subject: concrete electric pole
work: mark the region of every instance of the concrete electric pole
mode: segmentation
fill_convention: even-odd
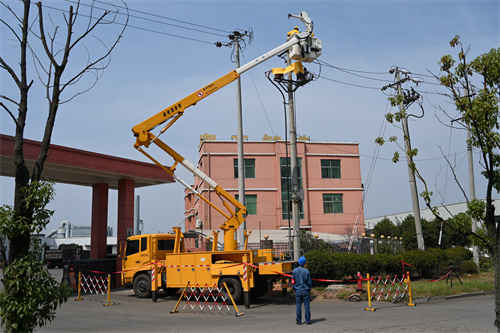
[[[245,165],[244,161],[243,138],[243,130],[242,109],[241,86],[241,81],[239,77],[236,82],[237,92],[237,125],[238,131],[237,135],[238,147],[238,169],[239,201],[245,205],[246,205],[245,196]],[[246,219],[240,226],[238,232],[238,243],[240,247],[245,243],[245,237],[244,233],[246,229]],[[234,45],[236,65],[236,69],[240,67],[240,50],[239,39],[236,39]]]
[[[297,139],[295,121],[294,98],[294,92],[292,80],[292,72],[288,72],[288,100],[289,112],[290,156],[291,184],[292,200],[291,198],[292,208],[293,234],[294,260],[297,261],[300,257],[300,205],[301,199],[298,195],[299,188],[298,175],[298,167],[296,143]],[[288,54],[287,61],[287,65],[290,66],[291,62],[290,56]]]
[[[467,126],[467,140],[468,162],[469,175],[470,197],[471,201],[476,199],[475,190],[474,168],[473,165],[473,155],[472,151],[471,136],[470,128],[471,127]],[[477,245],[473,245],[473,259],[476,264],[479,264],[479,253]],[[475,234],[477,231],[477,220],[473,218],[472,221],[472,230]]]
[[[417,187],[415,177],[414,164],[412,155],[410,154],[411,150],[411,144],[408,126],[408,117],[405,112],[405,104],[410,104],[419,97],[418,93],[412,96],[408,96],[408,99],[402,99],[399,105],[399,109],[402,115],[402,124],[404,136],[406,156],[407,160],[410,188],[412,198],[412,202],[415,224],[416,233],[418,249],[425,250],[425,248],[422,230]],[[398,95],[403,96],[401,84],[411,79],[407,76],[409,72],[396,68],[395,70],[391,70],[390,73],[396,73],[396,82],[381,89],[384,90],[389,87],[396,87]],[[401,73],[405,73],[405,78],[401,79]]]
[[[245,168],[243,142],[243,128],[241,82],[240,77],[238,77],[236,81],[237,96],[237,134],[238,156],[238,201],[246,206],[245,193]],[[235,62],[237,70],[240,66],[240,45],[244,40],[245,37],[249,37],[251,42],[253,34],[247,31],[243,33],[239,31],[235,30],[228,36],[231,41],[224,46],[234,46],[234,52]],[[237,233],[239,248],[245,243],[246,220],[240,226]],[[222,46],[220,43],[216,46]]]
[[[289,235],[289,244],[291,243],[290,238],[290,212],[289,207],[292,206],[293,234],[293,259],[298,260],[301,254],[300,243],[300,215],[301,203],[304,198],[303,190],[300,189],[299,176],[299,167],[297,155],[297,134],[295,120],[294,93],[298,88],[313,80],[314,76],[304,68],[297,75],[297,79],[293,80],[292,70],[286,72],[286,75],[275,75],[274,80],[268,79],[279,89],[282,94],[284,105],[288,104],[289,124],[289,130],[290,136],[289,140],[290,152],[290,157],[288,162],[288,154],[286,164],[287,176],[291,176],[291,186],[286,189],[288,194],[287,209],[288,207],[287,215],[289,219],[289,225],[288,229]],[[302,69],[301,62],[295,62],[293,65],[289,53],[286,60],[288,68],[295,67],[298,63]],[[287,104],[283,92],[287,92],[288,102]],[[285,110],[285,123],[286,121],[286,108]],[[290,198],[290,191],[291,193],[291,201]]]

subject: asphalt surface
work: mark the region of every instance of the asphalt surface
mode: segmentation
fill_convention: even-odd
[[[234,332],[407,332],[496,332],[494,325],[494,294],[480,294],[457,297],[446,297],[413,300],[416,306],[387,302],[372,302],[372,307],[376,311],[366,311],[368,301],[350,302],[338,300],[324,300],[314,299],[311,303],[312,325],[295,325],[295,304],[293,299],[279,298],[261,298],[248,309],[238,305],[239,311],[244,314],[237,317],[235,308],[231,305],[229,311],[225,306],[221,309],[214,305],[211,310],[207,304],[202,310],[197,304],[194,308],[183,299],[176,313],[169,313],[175,308],[179,295],[173,297],[162,294],[156,303],[149,299],[137,299],[131,289],[112,289],[111,300],[115,305],[104,306],[107,302],[107,295],[83,295],[84,300],[77,301],[74,295],[56,311],[56,319],[51,323],[35,331],[40,332]],[[53,270],[53,274],[57,277],[62,270]],[[195,303],[193,298],[191,304]]]

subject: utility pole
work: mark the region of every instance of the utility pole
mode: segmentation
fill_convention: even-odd
[[[476,200],[475,187],[474,169],[473,162],[473,156],[471,138],[471,134],[470,127],[471,126],[467,125],[467,143],[468,163],[469,177],[469,181],[470,201]],[[473,245],[473,259],[475,263],[479,265],[480,258],[479,257],[479,251],[477,245]],[[474,218],[472,218],[472,232],[477,233],[477,220]],[[464,88],[464,95],[469,98],[473,97],[469,92],[467,88]]]
[[[291,186],[287,188],[288,198],[287,204],[288,209],[287,214],[289,221],[288,225],[289,249],[292,250],[290,246],[291,231],[290,218],[290,204],[292,208],[293,232],[293,258],[297,261],[300,257],[300,205],[304,197],[303,191],[299,187],[299,167],[297,157],[297,149],[296,145],[297,139],[295,120],[294,93],[298,88],[310,82],[314,79],[314,75],[309,72],[304,67],[302,72],[298,72],[295,81],[292,76],[293,70],[289,70],[286,75],[282,74],[276,74],[273,81],[269,77],[271,71],[267,72],[268,78],[280,91],[282,95],[284,105],[287,105],[283,91],[287,93],[289,110],[289,130],[290,136],[289,140],[290,152],[290,157],[288,161],[288,155],[286,164],[287,176],[291,176]],[[289,52],[286,59],[287,68],[295,67],[298,63],[302,69],[301,63],[297,62],[292,65]],[[286,128],[286,107],[285,109],[285,130]],[[292,196],[290,201],[290,191]],[[288,147],[286,151],[288,154]]]
[[[413,157],[410,153],[411,148],[410,136],[408,126],[407,117],[405,114],[402,118],[405,146],[408,168],[410,186],[414,216],[416,233],[417,239],[418,249],[425,250],[425,248],[422,230],[420,212],[417,187],[415,177]],[[398,94],[402,96],[402,91],[400,77],[400,71],[399,68],[396,72],[396,77],[398,84]],[[404,110],[404,104],[402,100],[399,106],[401,112]]]
[[[245,168],[244,161],[243,138],[243,130],[242,109],[241,86],[241,81],[240,77],[236,80],[237,94],[237,126],[238,130],[237,134],[238,148],[238,175],[239,201],[245,205],[246,205],[245,196]],[[240,247],[245,243],[245,237],[244,233],[246,229],[246,219],[240,226],[238,232],[238,243]],[[234,45],[236,65],[236,69],[240,67],[240,50],[239,39],[236,39]]]
[[[244,205],[246,205],[245,196],[245,165],[244,160],[243,137],[242,103],[241,84],[241,80],[239,76],[236,80],[237,98],[237,134],[238,156],[238,201]],[[240,43],[248,36],[251,42],[253,34],[246,31],[243,33],[239,31],[235,30],[229,36],[230,42],[224,46],[234,46],[234,53],[236,68],[240,68]],[[237,233],[239,247],[241,247],[245,242],[246,219],[240,226]],[[218,42],[217,47],[223,46]]]
[[[288,95],[289,117],[290,149],[291,188],[292,196],[291,202],[292,206],[292,211],[294,236],[294,260],[298,261],[300,254],[300,205],[303,199],[303,192],[299,188],[299,179],[297,157],[297,149],[296,144],[297,138],[295,122],[294,97],[294,92],[300,87],[313,80],[314,76],[302,67],[302,61],[311,62],[320,56],[322,51],[322,42],[313,37],[313,24],[306,12],[301,12],[300,15],[289,14],[288,17],[292,17],[300,19],[306,26],[309,35],[302,40],[300,48],[292,48],[288,50],[286,59],[287,69],[279,69],[279,73],[275,73],[274,80],[269,79],[269,73],[275,70],[268,72],[268,79],[281,91],[285,91]],[[297,28],[287,34],[289,38],[299,32]],[[292,71],[296,71],[297,80],[293,80]],[[292,60],[298,60],[298,61],[292,64]],[[282,94],[283,99],[285,99],[283,92]],[[290,234],[290,224],[289,226],[289,236]]]
[[[411,148],[410,136],[408,126],[408,117],[405,112],[405,104],[410,104],[418,98],[418,94],[414,94],[413,96],[409,96],[401,101],[399,105],[399,109],[402,116],[402,123],[404,136],[406,156],[407,160],[410,188],[412,198],[412,202],[415,224],[416,233],[418,249],[425,250],[425,248],[422,230],[417,187],[415,177],[414,164],[412,155],[410,154]],[[389,87],[397,86],[398,95],[403,96],[401,84],[411,79],[406,75],[410,72],[397,68],[390,71],[391,74],[396,72],[396,82],[388,86],[383,87],[382,91]],[[401,79],[400,74],[405,73],[405,78]]]
[[[297,261],[300,257],[300,205],[301,199],[298,194],[299,190],[298,173],[297,150],[296,144],[297,138],[295,121],[294,98],[294,92],[292,80],[292,72],[288,72],[288,88],[289,116],[290,150],[291,187],[292,191],[292,212],[294,248],[294,260]],[[291,59],[289,53],[287,59],[287,66],[291,65]]]
[[[469,180],[470,200],[472,201],[476,199],[475,190],[475,183],[473,161],[473,156],[471,138],[471,134],[470,127],[471,126],[467,125],[467,144],[468,160]],[[479,254],[478,246],[473,244],[473,259],[476,264],[479,264],[480,259]],[[477,233],[477,220],[472,217],[472,232]],[[464,94],[470,98],[471,97],[466,87],[464,90]]]
[[[471,201],[476,199],[475,190],[474,168],[473,165],[473,155],[472,150],[471,137],[470,126],[467,126],[467,140],[468,162],[469,175],[470,197]],[[479,253],[477,245],[473,245],[473,259],[476,264],[479,264]],[[472,230],[475,234],[477,231],[477,221],[474,217],[472,220]]]

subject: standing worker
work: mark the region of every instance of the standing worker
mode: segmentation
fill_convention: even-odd
[[[310,292],[312,285],[311,275],[308,269],[304,267],[306,263],[306,258],[303,256],[301,256],[298,261],[300,266],[294,269],[292,275],[292,285],[294,289],[295,293],[296,301],[296,324],[301,325],[302,321],[302,317],[301,313],[302,303],[304,304],[305,312],[305,320],[307,325],[311,325],[310,306]]]

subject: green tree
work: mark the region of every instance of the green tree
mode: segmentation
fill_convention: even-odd
[[[416,235],[415,230],[415,220],[413,215],[409,215],[401,222],[401,231],[403,239],[403,246],[405,250],[409,251],[418,250],[418,244]],[[430,248],[437,247],[439,236],[439,230],[436,224],[429,223],[426,219],[421,219],[421,223],[424,240],[426,246]]]
[[[398,226],[393,223],[390,219],[386,218],[383,219],[377,223],[373,229],[373,233],[374,233],[376,237],[380,237],[381,235],[394,237],[398,237],[400,236],[400,232]]]
[[[16,45],[11,49],[20,54],[17,61],[7,57],[10,53],[4,51],[0,57],[0,67],[12,80],[12,89],[2,91],[0,107],[10,116],[15,131],[14,140],[14,170],[15,178],[14,201],[10,217],[2,216],[2,224],[8,224],[5,229],[18,231],[6,234],[9,239],[9,262],[16,266],[6,269],[3,281],[6,292],[11,293],[17,275],[7,273],[21,269],[30,255],[30,249],[34,248],[31,235],[33,230],[37,230],[38,218],[36,208],[43,206],[34,205],[29,196],[34,195],[39,188],[45,161],[47,159],[56,117],[60,104],[68,102],[95,86],[103,71],[109,64],[111,53],[118,43],[128,22],[128,15],[117,36],[110,38],[110,42],[97,37],[100,27],[112,28],[118,13],[107,10],[100,11],[92,5],[81,6],[79,1],[59,16],[44,12],[44,7],[40,1],[32,9],[30,0],[0,3],[5,8],[0,23],[6,27],[7,37]],[[28,96],[31,89],[39,89],[46,97],[48,105],[47,112],[47,119],[44,126],[40,150],[32,171],[28,169],[24,156],[23,143],[28,111]],[[9,303],[8,307],[2,302],[2,314],[6,331],[28,331],[33,329],[27,326],[23,330],[25,317],[16,317],[13,313],[22,311],[32,306],[30,297],[20,297],[17,304]],[[17,286],[42,298],[52,292],[46,286],[30,280],[22,283],[30,283],[29,288],[23,285]],[[38,324],[44,323],[46,319],[50,319],[50,312],[34,310],[33,315],[38,317]],[[33,274],[33,279],[43,282],[43,274]],[[75,53],[73,65],[69,67],[69,58]],[[6,265],[8,259],[2,256],[2,265]],[[33,110],[38,111],[42,108],[38,103]],[[90,13],[83,13],[84,9],[88,9]],[[29,69],[35,69],[31,75]],[[31,77],[39,78],[35,82]],[[10,92],[17,89],[17,94]],[[58,24],[64,25],[62,29]]]
[[[8,265],[2,264],[4,290],[0,291],[0,313],[7,332],[33,332],[36,327],[41,326],[54,319],[57,307],[67,300],[70,294],[70,290],[66,284],[59,285],[47,270],[42,259],[42,247],[40,239],[36,238],[31,241],[30,249],[27,254],[19,256]],[[11,239],[15,239],[17,235],[25,233],[36,234],[44,230],[54,212],[44,208],[54,197],[53,183],[49,181],[32,182],[32,185],[24,191],[25,205],[34,213],[31,222],[17,215],[12,207],[5,205],[0,208],[0,233]],[[4,246],[0,242],[0,250],[3,258],[6,253]]]
[[[467,233],[460,232],[458,228],[454,228],[450,226],[457,226],[462,225],[463,230],[472,230],[472,221],[469,215],[463,212],[461,212],[452,217],[453,218],[448,219],[447,223],[443,223],[436,219],[436,223],[440,223],[443,229],[442,244],[439,248],[446,249],[450,248],[454,246],[464,247],[468,247],[472,244],[471,237],[467,235]]]
[[[464,224],[464,230],[471,230],[472,223],[470,217],[464,213],[460,213],[444,222],[438,219],[429,222],[425,219],[421,219],[421,223],[423,232],[424,240],[427,248],[436,248],[447,249],[456,246],[468,246],[472,243],[470,239],[466,234],[459,232],[456,228],[450,227],[457,224],[459,220]],[[408,215],[403,221],[400,227],[403,239],[404,248],[407,250],[417,250],[418,248],[415,230],[414,219],[413,215]]]
[[[384,218],[375,225],[373,229],[373,233],[375,237],[377,242],[376,251],[379,254],[389,254],[393,255],[400,252],[402,249],[399,240],[395,239],[401,237],[401,231],[399,226],[394,224],[390,219]]]
[[[308,231],[302,230],[300,230],[300,235],[299,233],[300,241],[300,248],[303,250],[304,254],[305,254],[313,250],[326,251],[333,251],[331,246],[323,240],[319,239],[312,235],[312,233]]]
[[[472,241],[481,244],[491,254],[495,270],[495,325],[500,331],[500,230],[495,220],[495,208],[493,204],[493,191],[500,192],[500,136],[497,130],[500,128],[499,117],[500,85],[500,48],[490,50],[470,62],[466,58],[467,53],[464,49],[458,34],[450,43],[451,47],[458,47],[458,62],[450,55],[443,56],[439,63],[441,67],[442,74],[439,78],[441,84],[449,90],[450,96],[461,116],[465,126],[469,127],[471,134],[471,139],[468,143],[480,150],[482,173],[486,180],[485,199],[484,203],[477,200],[469,201],[467,214],[478,221],[484,228],[473,232],[461,217],[455,220],[449,226],[466,235],[472,235]],[[433,208],[431,204],[431,193],[427,189],[422,195],[428,207]],[[438,210],[434,209],[434,214],[438,220],[444,221],[440,216]],[[476,75],[480,80],[474,80]]]
[[[447,225],[454,230],[467,236],[472,236],[471,240],[489,252],[495,269],[495,326],[500,330],[500,229],[495,220],[495,208],[493,204],[493,191],[500,192],[500,135],[498,131],[500,129],[499,116],[500,86],[500,48],[492,49],[469,62],[466,58],[468,52],[464,50],[458,35],[449,42],[451,47],[459,47],[457,61],[450,55],[444,55],[439,62],[441,72],[440,76],[436,75],[441,85],[448,89],[450,99],[459,113],[464,126],[470,129],[471,139],[466,142],[480,151],[480,164],[482,168],[482,174],[486,180],[485,193],[485,201],[469,200],[465,192],[461,187],[464,197],[468,203],[467,215],[477,221],[480,226],[477,231],[472,231],[469,227],[467,220],[460,216],[456,216],[452,219],[445,220],[440,214],[437,208],[432,205],[432,193],[429,189],[425,180],[419,172],[415,162],[410,166],[425,188],[421,195],[427,207],[431,209],[437,221]],[[408,115],[403,111],[387,117],[390,122],[399,122]],[[390,99],[394,106],[403,96],[397,96]],[[384,138],[377,138],[376,143],[384,144]],[[414,149],[406,154],[414,155],[419,151]],[[397,138],[392,137],[390,141],[396,142]],[[453,173],[455,169],[449,164]],[[458,185],[460,184],[455,174]],[[398,160],[396,154],[394,160]]]

